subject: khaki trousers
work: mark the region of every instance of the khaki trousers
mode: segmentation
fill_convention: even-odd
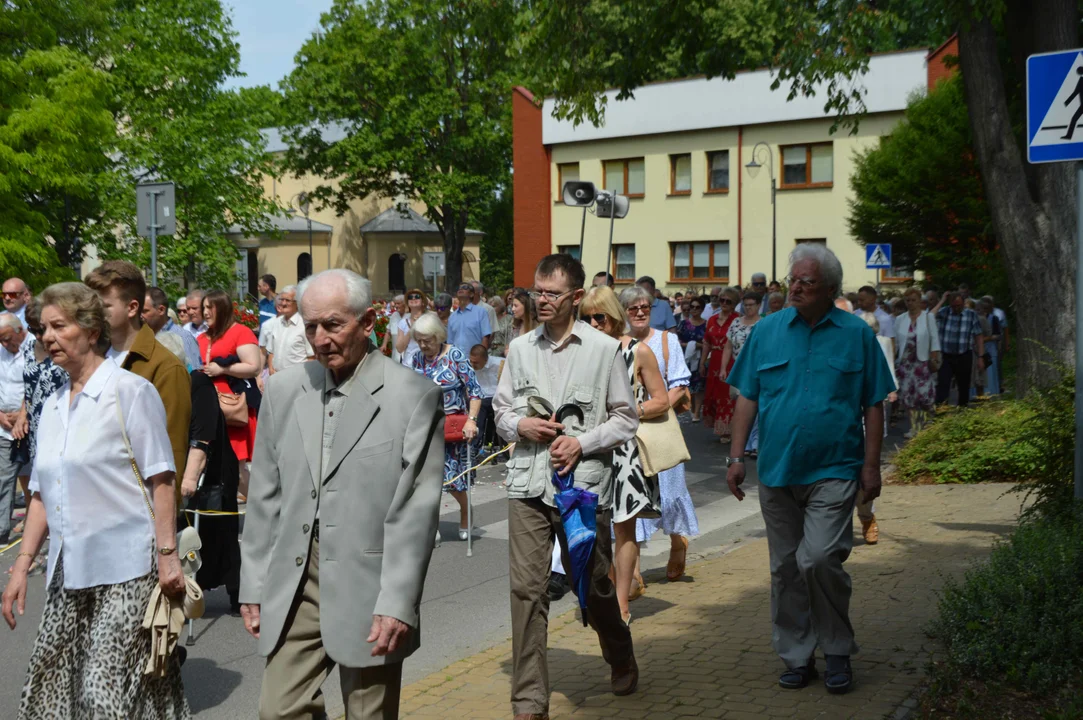
[[[286,622],[284,635],[278,647],[268,658],[262,682],[259,711],[259,720],[319,720],[324,718],[325,705],[321,687],[335,665],[324,649],[321,637],[319,611],[319,539],[314,537],[311,545],[305,576]],[[348,720],[397,720],[399,711],[402,662],[363,668],[339,667],[342,694]]]
[[[514,714],[545,714],[549,706],[549,681],[547,661],[548,586],[554,534],[560,545],[564,567],[571,572],[566,540],[557,509],[549,506],[539,499],[511,499],[509,503],[509,551],[513,644],[511,701]],[[597,511],[597,532],[590,570],[591,580],[587,601],[587,620],[598,636],[603,658],[613,667],[625,667],[631,662],[633,654],[632,639],[628,626],[622,621],[614,587],[608,576],[612,560],[611,531],[611,509]]]
[[[818,645],[824,654],[851,656],[859,652],[848,613],[852,590],[851,580],[843,565],[853,547],[853,516],[858,480],[827,479],[810,484],[779,487],[758,486],[759,498],[769,546],[771,588],[772,644],[789,669],[806,665]]]

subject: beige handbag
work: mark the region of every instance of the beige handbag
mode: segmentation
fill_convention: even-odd
[[[247,397],[244,393],[235,394],[231,393],[225,393],[218,391],[218,396],[219,404],[225,419],[226,425],[230,427],[247,427],[249,422],[249,417]]]
[[[653,476],[672,468],[691,458],[676,414],[671,406],[664,415],[649,419],[640,419],[635,438],[643,471],[646,476]],[[636,374],[636,386],[641,385],[637,367]],[[633,395],[639,395],[636,388]]]

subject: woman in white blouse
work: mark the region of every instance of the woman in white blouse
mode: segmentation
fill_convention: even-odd
[[[28,567],[47,534],[51,537],[45,605],[22,696],[18,719],[61,717],[75,720],[108,717],[171,719],[190,717],[175,656],[163,678],[143,674],[151,652],[150,635],[141,625],[156,582],[169,597],[181,597],[186,590],[175,542],[174,466],[163,404],[152,384],[104,358],[110,342],[103,306],[96,293],[81,283],[64,283],[48,287],[42,295],[43,342],[53,361],[67,371],[71,379],[46,400],[39,426],[37,461],[30,481],[31,496],[23,541],[2,600],[2,613],[13,630],[26,605]],[[134,473],[133,462],[145,480],[145,488]]]

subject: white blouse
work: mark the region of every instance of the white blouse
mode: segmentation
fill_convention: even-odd
[[[114,361],[106,358],[79,393],[72,398],[70,381],[57,390],[44,404],[37,437],[37,457],[29,485],[31,493],[39,493],[46,510],[50,538],[47,583],[51,581],[59,554],[63,552],[65,589],[77,589],[121,583],[149,574],[153,568],[155,541],[154,524],[133,470],[122,438],[116,406],[119,399],[136,462],[145,480],[175,468],[162,401],[151,382],[120,368]]]

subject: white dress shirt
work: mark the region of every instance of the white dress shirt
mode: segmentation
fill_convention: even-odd
[[[20,351],[14,354],[10,353],[4,348],[0,346],[0,411],[7,412],[13,412],[19,410],[25,397],[24,373],[24,359],[21,350],[29,342],[34,342],[33,337],[28,334],[20,347]],[[13,441],[13,436],[10,431],[0,426],[0,438]]]
[[[148,574],[154,569],[155,533],[150,513],[125,449],[116,408],[119,399],[136,462],[145,480],[163,472],[175,471],[164,406],[152,383],[119,367],[114,361],[106,358],[79,393],[72,397],[70,380],[45,401],[37,436],[37,455],[28,489],[40,495],[45,507],[50,538],[47,587],[61,551],[64,555],[64,588],[77,589],[122,583]]]
[[[182,327],[194,337],[198,339],[198,337],[208,331],[209,327],[205,321],[199,326],[195,326],[192,322],[188,322]]]
[[[273,356],[272,361],[276,372],[298,364],[304,363],[308,358],[313,356],[314,352],[305,334],[304,324],[300,313],[296,312],[289,320],[283,315],[277,317],[273,322],[277,325],[270,331],[267,346],[268,353]]]
[[[491,356],[487,360],[486,365],[481,369],[474,369],[475,375],[478,383],[481,388],[483,398],[491,398],[495,396],[497,389],[500,371],[504,363],[504,358]]]

